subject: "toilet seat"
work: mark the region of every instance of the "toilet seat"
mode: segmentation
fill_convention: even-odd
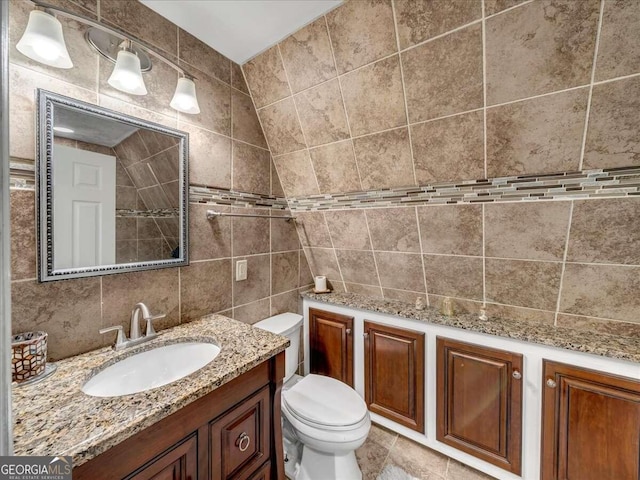
[[[368,421],[368,413],[366,404],[356,391],[344,383],[332,378],[318,375],[310,374],[302,379],[289,389],[283,392],[282,397],[284,409],[295,421],[316,429],[327,431],[341,431],[357,429]]]

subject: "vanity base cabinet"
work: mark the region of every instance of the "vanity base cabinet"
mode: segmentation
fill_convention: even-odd
[[[111,448],[73,470],[73,480],[113,480],[117,479],[138,480],[246,480],[285,480],[281,421],[280,396],[285,370],[285,358],[282,352],[206,395]]]
[[[365,400],[370,411],[385,417],[418,432],[424,433],[424,413],[425,333],[364,321],[365,379]]]
[[[353,331],[353,317],[315,309],[309,309],[310,368],[310,373],[332,377],[353,387],[353,346],[354,342]]]
[[[437,416],[436,435],[437,440],[518,475],[521,473],[522,424],[522,355],[438,337],[436,343],[437,396],[436,403]]]
[[[542,412],[543,422],[542,443],[541,480],[638,480],[640,476],[640,381],[571,366],[546,360],[543,367],[543,403]]]

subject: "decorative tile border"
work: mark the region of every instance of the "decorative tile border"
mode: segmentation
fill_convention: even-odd
[[[125,209],[116,209],[116,218],[179,218],[179,210],[176,208],[170,208],[168,209],[155,209],[147,210]]]
[[[204,203],[214,205],[221,205],[250,208],[270,208],[284,210],[288,209],[287,200],[284,198],[250,193],[240,192],[201,186],[195,186],[191,185],[189,191],[189,198],[191,203]]]
[[[542,175],[527,175],[444,183],[423,186],[375,190],[340,194],[315,195],[289,199],[289,207],[292,212],[411,205],[494,203],[503,202],[565,200],[613,197],[640,196],[640,166],[622,168],[589,170]]]

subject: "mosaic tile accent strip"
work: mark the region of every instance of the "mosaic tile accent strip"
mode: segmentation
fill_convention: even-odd
[[[202,203],[214,205],[223,205],[239,207],[258,208],[271,208],[285,211],[288,207],[286,198],[249,193],[232,191],[201,186],[195,186],[191,185],[189,192],[189,198],[191,203]]]
[[[640,166],[622,168],[598,169],[542,175],[515,176],[436,184],[423,186],[385,189],[339,194],[325,194],[289,199],[289,208],[293,211],[316,211],[323,210],[411,205],[494,203],[503,202],[566,200],[612,197],[640,196]]]
[[[157,209],[145,210],[123,209],[116,209],[116,218],[179,218],[179,211],[176,207],[175,209]]]

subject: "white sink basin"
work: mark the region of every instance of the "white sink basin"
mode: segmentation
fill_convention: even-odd
[[[83,392],[91,396],[102,397],[113,397],[136,393],[155,388],[174,382],[202,368],[213,360],[220,352],[220,348],[212,343],[194,342],[167,345],[142,352],[124,359],[106,368],[88,380],[82,388]]]

